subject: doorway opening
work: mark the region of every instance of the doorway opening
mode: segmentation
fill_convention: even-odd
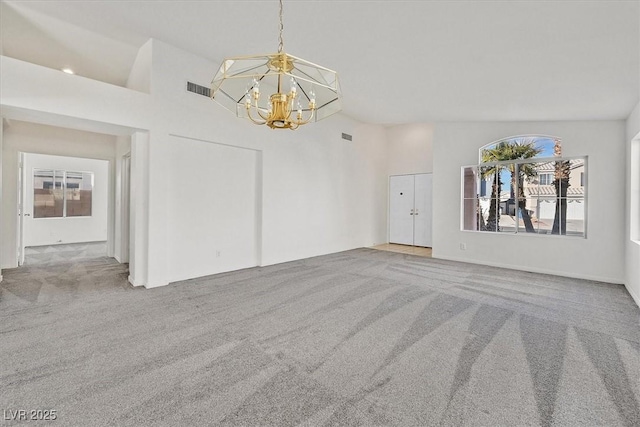
[[[19,156],[18,222],[18,265],[34,265],[73,261],[89,258],[106,257],[108,250],[110,161],[93,159],[21,152]]]
[[[428,247],[422,247],[389,243],[377,245],[370,248],[373,249],[411,255],[432,258],[432,248]]]

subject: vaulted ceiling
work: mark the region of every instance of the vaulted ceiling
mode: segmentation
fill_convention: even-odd
[[[284,38],[286,52],[339,71],[344,97],[344,113],[362,121],[384,124],[439,121],[625,119],[638,101],[640,90],[640,1],[304,1],[284,0]],[[224,1],[3,1],[1,7],[2,54],[52,68],[72,67],[80,75],[120,85],[125,82],[139,46],[152,37],[217,62],[228,56],[276,52],[278,44],[278,1]]]

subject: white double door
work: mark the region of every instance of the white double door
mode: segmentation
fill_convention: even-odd
[[[432,174],[418,174],[414,175],[399,175],[390,177],[390,210],[389,208],[390,218],[389,243],[393,243],[426,247],[432,247]]]

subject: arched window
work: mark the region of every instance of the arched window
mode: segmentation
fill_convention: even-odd
[[[560,137],[535,135],[520,135],[506,138],[486,144],[479,149],[479,163],[486,162],[483,159],[483,155],[487,155],[501,146],[505,145],[510,146],[520,145],[521,146],[528,146],[535,150],[535,153],[530,152],[532,158],[546,158],[554,156],[562,157],[562,149]]]
[[[586,157],[562,158],[562,143],[559,137],[540,135],[523,135],[505,138],[486,144],[479,149],[479,165],[463,167],[463,209],[461,225],[463,230],[509,233],[528,233],[585,236],[585,221]]]

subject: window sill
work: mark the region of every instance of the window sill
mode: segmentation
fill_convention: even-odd
[[[519,233],[512,232],[497,232],[489,231],[467,230],[459,230],[466,233],[470,233],[486,235],[514,236],[525,236],[533,238],[547,238],[558,239],[558,238],[565,239],[587,239],[587,235],[569,235],[547,234],[534,233],[518,232]],[[633,241],[635,242],[640,245],[640,241]]]

